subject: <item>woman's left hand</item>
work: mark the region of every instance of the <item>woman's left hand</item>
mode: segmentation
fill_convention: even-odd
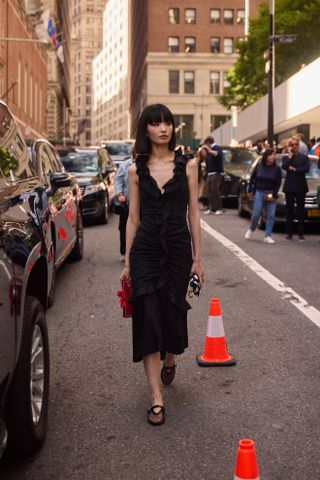
[[[205,279],[204,270],[200,261],[194,261],[192,265],[190,275],[194,274],[195,273],[197,274],[200,280],[201,287],[202,289]]]

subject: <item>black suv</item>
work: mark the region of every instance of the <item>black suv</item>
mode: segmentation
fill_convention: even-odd
[[[85,149],[78,148],[71,152],[61,154],[61,160],[66,171],[76,176],[81,190],[83,206],[83,219],[91,219],[95,221],[99,224],[107,224],[109,219],[109,213],[114,196],[114,184],[116,168],[110,156],[105,148],[93,148]]]
[[[64,171],[59,158],[53,147],[47,141],[37,141],[28,150],[15,120],[7,106],[0,100],[0,457],[7,442],[19,456],[31,455],[40,447],[46,434],[49,396],[49,347],[45,312],[54,288],[54,271],[69,253],[78,260],[82,255],[81,195],[75,179]]]

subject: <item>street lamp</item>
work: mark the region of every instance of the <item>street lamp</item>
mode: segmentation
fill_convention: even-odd
[[[273,102],[274,80],[274,18],[274,12],[275,0],[270,0],[269,11],[269,60],[268,83],[268,142],[271,148],[273,147],[274,127],[274,119]]]
[[[274,108],[273,95],[275,83],[274,67],[274,63],[275,51],[274,46],[276,42],[281,43],[293,43],[297,39],[297,35],[275,35],[275,0],[270,0],[269,9],[269,13],[270,17],[269,20],[270,24],[269,31],[269,53],[268,88],[268,142],[271,148],[273,148],[274,128]]]

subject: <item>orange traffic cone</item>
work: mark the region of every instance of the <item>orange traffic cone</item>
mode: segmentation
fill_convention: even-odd
[[[234,356],[228,353],[225,336],[219,300],[216,298],[211,298],[210,309],[208,320],[207,331],[203,354],[197,356],[197,361],[198,365],[204,367],[227,366],[232,366],[236,364],[236,361]]]
[[[250,439],[242,439],[239,441],[239,445],[235,470],[234,480],[259,480],[259,474],[254,443],[254,441]]]

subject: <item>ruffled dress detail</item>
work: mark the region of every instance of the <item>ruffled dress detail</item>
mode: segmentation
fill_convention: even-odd
[[[131,275],[133,315],[132,319],[133,333],[133,361],[138,362],[146,355],[160,351],[163,359],[166,352],[181,354],[188,345],[187,320],[187,310],[191,308],[185,298],[192,264],[191,238],[187,223],[188,187],[186,172],[186,164],[191,155],[184,155],[178,150],[175,155],[173,175],[160,190],[155,180],[150,174],[146,156],[138,156],[136,163],[139,182],[141,213],[141,219],[130,252],[130,271]]]

